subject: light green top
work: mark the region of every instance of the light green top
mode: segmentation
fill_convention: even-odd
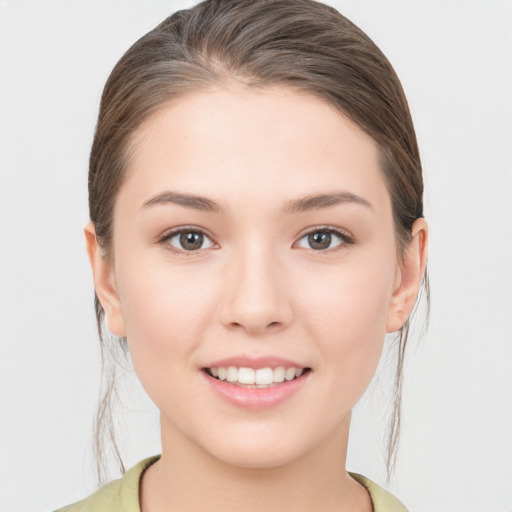
[[[139,481],[144,470],[159,459],[159,455],[143,460],[126,472],[122,478],[112,481],[84,500],[60,509],[55,512],[140,512],[139,499]],[[363,476],[355,473],[349,474],[367,489],[372,500],[374,512],[408,512],[403,504],[396,498],[377,484]]]

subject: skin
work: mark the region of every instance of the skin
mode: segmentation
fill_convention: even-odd
[[[111,333],[127,337],[134,368],[144,388],[161,412],[162,458],[143,475],[140,497],[142,512],[209,510],[330,510],[372,511],[369,495],[346,473],[345,464],[351,410],[370,382],[380,359],[385,333],[398,330],[408,318],[418,292],[426,264],[427,226],[422,218],[414,224],[412,241],[402,258],[398,257],[390,198],[379,164],[376,144],[362,130],[321,100],[280,86],[257,90],[234,84],[189,94],[164,106],[140,127],[134,139],[128,177],[117,196],[114,213],[113,257],[102,258],[91,222],[84,229],[97,292]],[[200,370],[215,360],[236,355],[273,356],[291,359],[312,369],[300,391],[274,407],[254,412],[234,406],[210,391]],[[207,197],[219,205],[220,212],[206,211],[171,203],[142,206],[165,191]],[[306,211],[285,211],[288,202],[317,194],[342,193],[360,197],[362,202],[347,201]],[[185,251],[176,237],[164,239],[171,229],[186,226],[206,233],[202,249]],[[348,238],[333,235],[328,249],[312,248],[306,233],[325,233],[325,225],[341,229]]]

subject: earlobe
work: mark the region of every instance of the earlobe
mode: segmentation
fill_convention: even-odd
[[[102,254],[102,249],[97,240],[95,228],[93,222],[89,220],[84,229],[87,251],[92,271],[96,293],[105,312],[106,319],[106,324],[111,333],[118,337],[122,337],[126,336],[126,331],[121,302],[115,286],[114,271],[112,262]]]
[[[386,332],[390,333],[399,330],[405,323],[409,317],[413,308],[424,276],[427,260],[428,238],[428,226],[424,218],[419,218],[414,222],[412,230],[412,240],[405,250],[402,261],[398,265],[398,279],[391,300],[388,312],[386,327]]]

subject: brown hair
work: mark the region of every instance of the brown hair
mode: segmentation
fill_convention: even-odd
[[[111,257],[114,203],[125,178],[133,135],[145,119],[172,99],[196,90],[232,80],[241,81],[250,87],[284,85],[321,98],[353,121],[374,139],[380,150],[381,166],[392,201],[397,243],[401,255],[410,240],[413,222],[423,215],[423,185],[420,158],[412,120],[401,85],[389,61],[367,35],[333,8],[311,0],[207,0],[192,8],[176,12],[135,43],[118,62],[107,81],[102,97],[97,127],[90,155],[89,186],[90,217],[95,226],[97,238],[106,258]],[[115,374],[113,368],[103,383],[103,394],[97,414],[95,451],[101,480],[101,460],[105,437],[110,439],[117,458],[124,469],[115,440],[111,411],[115,388]],[[387,464],[390,473],[394,463],[400,426],[400,411],[404,355],[409,329],[409,320],[399,332],[395,388],[395,405],[389,428]],[[109,348],[105,337],[103,308],[95,295],[95,307],[103,357]],[[424,283],[428,300],[428,281],[425,274]],[[126,352],[125,339],[119,339],[120,345]]]

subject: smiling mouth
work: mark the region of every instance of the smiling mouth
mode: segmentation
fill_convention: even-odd
[[[312,370],[309,368],[304,368],[286,367],[282,366],[274,368],[269,367],[256,369],[245,367],[226,366],[228,367],[220,367],[204,368],[203,371],[208,375],[213,378],[236,386],[250,388],[268,388],[277,386],[283,383],[293,381]]]

